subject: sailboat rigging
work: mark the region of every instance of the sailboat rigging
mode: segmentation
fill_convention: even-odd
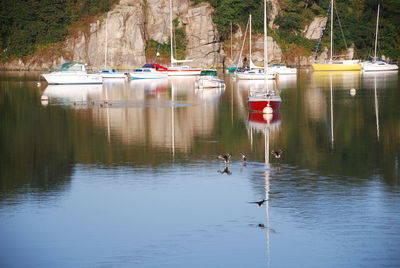
[[[361,66],[358,60],[333,60],[333,32],[334,2],[335,1],[331,0],[330,7],[330,57],[328,61],[326,62],[320,63],[316,63],[312,64],[312,68],[316,71],[357,71],[361,70]]]
[[[362,67],[363,71],[394,71],[398,70],[398,65],[391,63],[389,63],[383,60],[377,58],[377,51],[378,33],[379,19],[380,9],[380,5],[378,5],[377,16],[376,28],[375,35],[374,50],[374,54],[373,61],[369,61],[365,62],[362,63]]]
[[[266,0],[264,0],[264,71],[265,72],[261,73],[264,80],[264,84],[265,88],[261,91],[253,91],[250,89],[249,93],[248,102],[248,106],[250,111],[256,111],[266,113],[272,113],[279,109],[282,100],[280,96],[274,91],[269,90],[268,85],[269,74],[268,73],[268,65],[267,42],[267,29],[266,6]]]

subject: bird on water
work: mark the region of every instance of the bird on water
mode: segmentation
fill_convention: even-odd
[[[229,162],[232,155],[229,153],[226,154],[217,156],[219,157],[217,158],[220,159],[224,160],[224,163],[228,163]]]
[[[283,150],[279,149],[280,150],[272,150],[271,153],[274,157],[278,159],[282,156]]]

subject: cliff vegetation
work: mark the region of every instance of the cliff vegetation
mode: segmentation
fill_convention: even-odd
[[[28,55],[32,53],[37,49],[43,48],[64,40],[68,33],[71,26],[82,22],[85,18],[108,11],[114,3],[119,2],[116,0],[1,0],[0,5],[0,60],[6,60],[12,57],[20,57]]]

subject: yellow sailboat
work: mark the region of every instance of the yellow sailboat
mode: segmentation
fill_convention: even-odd
[[[330,57],[329,61],[321,63],[316,63],[312,64],[312,66],[313,70],[318,71],[361,71],[361,65],[359,60],[333,60],[333,6],[333,0],[331,0],[331,14],[330,45]]]

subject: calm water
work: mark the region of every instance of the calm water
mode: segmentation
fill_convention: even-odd
[[[258,88],[260,84],[234,80],[226,76],[226,90],[195,90],[193,78],[171,79],[167,81],[110,81],[101,86],[47,86],[44,82],[38,87],[38,73],[1,72],[0,80],[0,267],[400,267],[400,261],[400,90],[398,74],[316,73],[301,71],[297,77],[281,78],[278,85],[269,85],[281,91],[283,101],[280,111],[271,117],[248,113],[245,105],[249,88]],[[225,164],[217,159],[218,154],[232,153],[232,163]],[[284,149],[282,157],[276,160],[268,152],[274,149]],[[268,202],[260,207],[251,203],[267,197]],[[244,166],[240,157],[240,152],[248,154],[248,162]],[[41,94],[50,96],[50,103],[41,103]],[[220,174],[226,165],[232,174]]]

